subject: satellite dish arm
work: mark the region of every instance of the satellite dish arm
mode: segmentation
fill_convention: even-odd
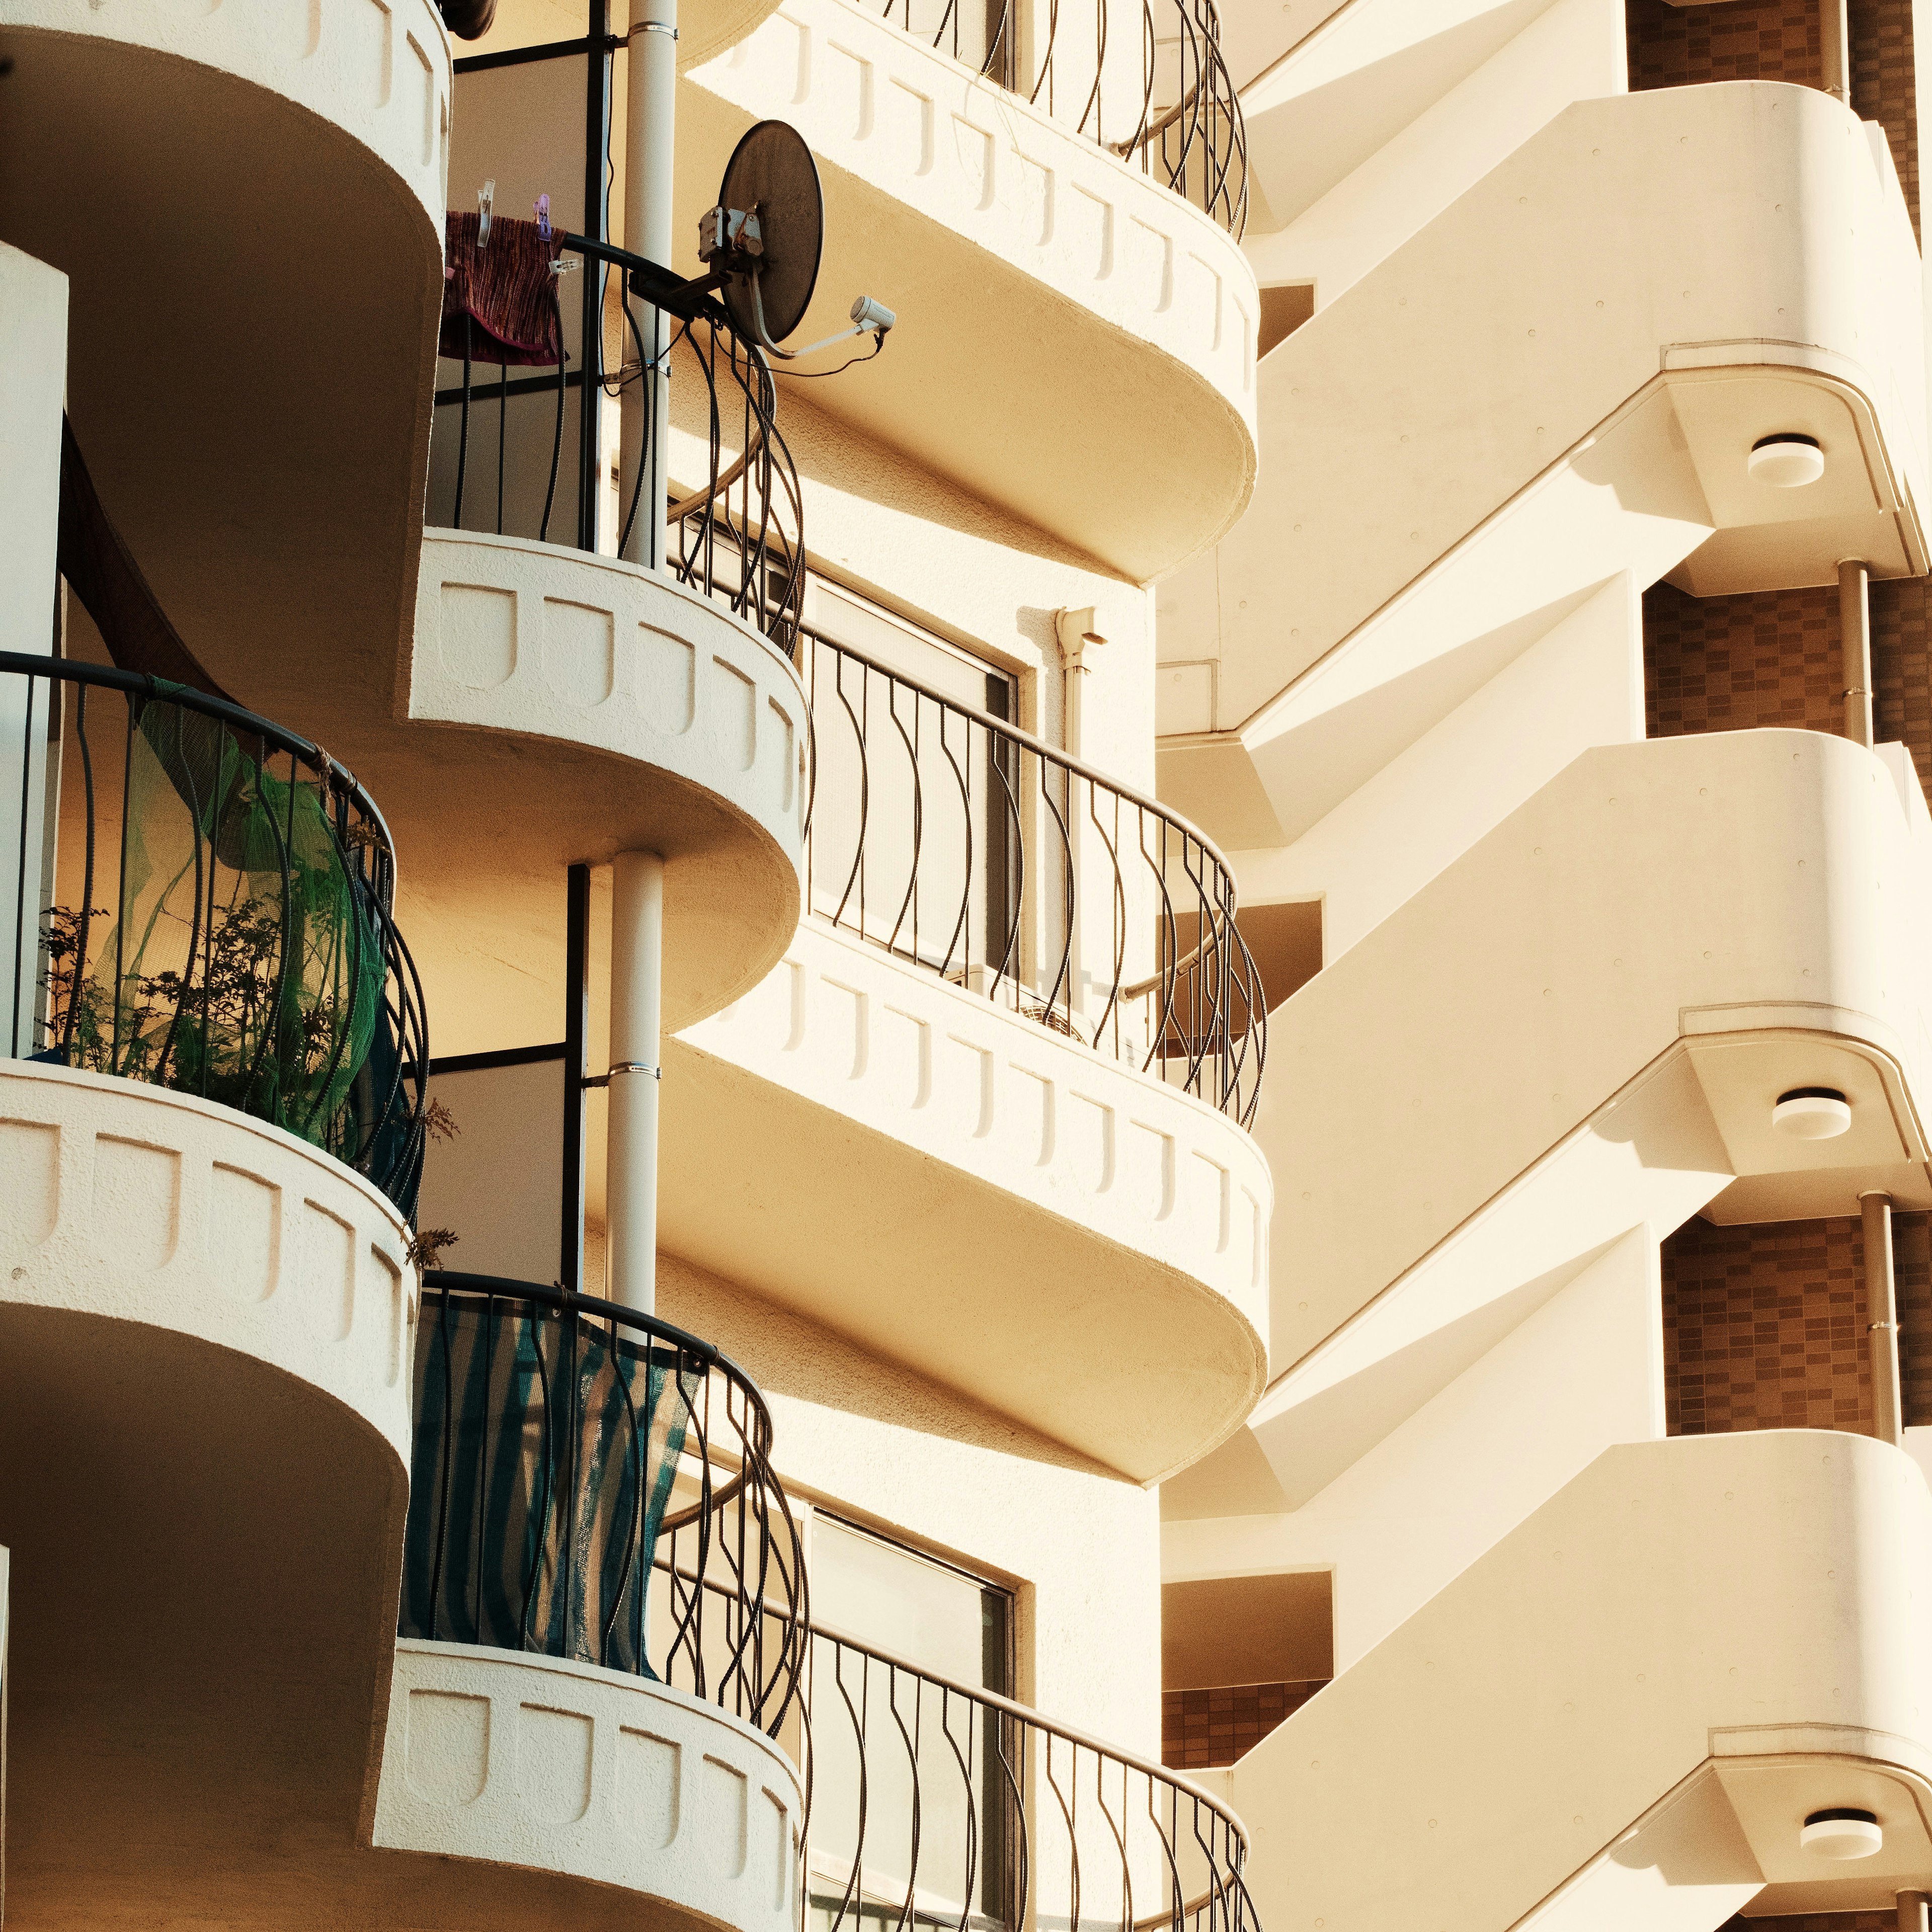
[[[782,347],[771,338],[764,321],[759,268],[754,263],[748,270],[753,293],[753,312],[760,344],[767,352],[788,361],[802,358],[845,340],[871,332],[881,348],[886,334],[896,324],[896,314],[870,297],[857,297],[850,310],[850,326],[802,349],[794,350]]]

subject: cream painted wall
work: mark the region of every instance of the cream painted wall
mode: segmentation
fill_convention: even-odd
[[[1442,212],[1572,102],[1624,92],[1625,57],[1622,0],[1534,0],[1447,6],[1440,0],[1360,0],[1244,98],[1259,188],[1280,224],[1275,232],[1250,232],[1245,245],[1261,284],[1312,282],[1316,310],[1327,305]],[[1407,112],[1385,108],[1388,136],[1312,200],[1297,178],[1305,151],[1352,136],[1364,148],[1380,131],[1372,104],[1391,94],[1390,70],[1414,70]],[[1459,37],[1469,51],[1458,58]]]
[[[1167,1522],[1163,1529],[1163,1580],[1315,1568],[1333,1569],[1335,1671],[1344,1671],[1613,1444],[1660,1438],[1664,1432],[1658,1252],[1649,1229],[1638,1227],[1616,1241],[1396,1429],[1298,1510],[1286,1514]]]
[[[1506,635],[1500,648],[1516,643],[1517,654],[1452,712],[1386,764],[1294,842],[1284,847],[1234,856],[1242,904],[1322,898],[1324,964],[1333,962],[1592,746],[1633,742],[1644,736],[1641,591],[1627,572],[1594,590],[1527,646]]]
[[[1019,672],[1024,682],[1022,723],[1054,743],[1064,742],[1065,674],[1052,620],[1057,609],[1094,608],[1106,647],[1087,653],[1090,673],[1082,705],[1084,759],[1136,788],[1153,790],[1154,595],[1038,528],[952,484],[897,451],[864,436],[810,404],[806,385],[782,382],[782,424],[804,485],[808,554],[812,564],[878,602]]]
[[[1160,1754],[1160,1564],[1156,1496],[1100,1471],[1069,1450],[669,1255],[661,1255],[658,1304],[664,1316],[715,1341],[758,1382],[772,1410],[777,1468],[789,1491],[1020,1587],[1018,1694],[1052,1717],[1150,1756]]]

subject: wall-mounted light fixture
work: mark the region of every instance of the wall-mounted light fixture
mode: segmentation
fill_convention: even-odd
[[[1836,1860],[1852,1860],[1872,1856],[1882,1848],[1884,1836],[1874,1812],[1856,1808],[1832,1808],[1807,1816],[1800,1834],[1800,1848],[1816,1856]]]
[[[1823,452],[1816,439],[1798,432],[1781,432],[1761,438],[1753,446],[1748,458],[1748,473],[1754,482],[1780,488],[1796,488],[1816,482],[1824,472]]]
[[[1836,1137],[1846,1132],[1851,1125],[1851,1108],[1844,1094],[1838,1090],[1816,1087],[1793,1089],[1780,1096],[1773,1108],[1772,1121],[1774,1130],[1791,1138],[1804,1140],[1820,1140]]]

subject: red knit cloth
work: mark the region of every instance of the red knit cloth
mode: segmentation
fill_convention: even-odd
[[[492,220],[487,247],[477,247],[478,213],[450,211],[446,215],[446,278],[439,346],[442,356],[460,360],[464,356],[466,316],[470,358],[478,363],[554,366],[565,360],[555,290],[556,276],[549,266],[559,247],[554,235],[547,241],[534,221],[496,216]]]

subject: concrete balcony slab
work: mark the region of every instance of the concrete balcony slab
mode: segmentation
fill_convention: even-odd
[[[1205,1454],[1244,1419],[1265,1377],[1268,1232],[1273,1190],[1261,1152],[1240,1127],[1203,1100],[809,919],[776,970],[745,1000],[667,1045],[659,1235],[663,1246],[958,1388],[1136,1479],[1150,1482]]]

